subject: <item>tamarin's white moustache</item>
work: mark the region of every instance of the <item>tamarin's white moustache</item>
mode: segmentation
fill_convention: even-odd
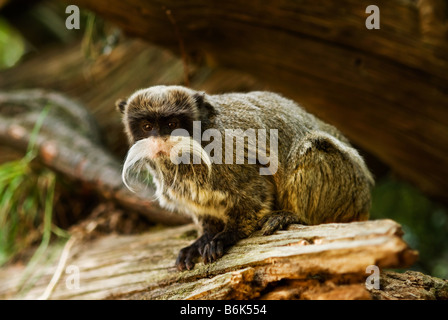
[[[122,180],[126,187],[132,192],[136,192],[136,190],[132,188],[128,182],[128,178],[131,170],[131,168],[136,171],[137,169],[139,174],[142,166],[137,167],[139,168],[134,168],[135,164],[146,157],[146,155],[148,148],[148,139],[144,139],[136,142],[129,150],[126,157],[122,172]]]
[[[122,177],[123,182],[128,189],[133,192],[136,192],[129,181],[129,177],[132,172],[135,172],[138,176],[144,167],[143,164],[145,159],[153,159],[157,158],[159,153],[169,155],[172,163],[178,166],[180,163],[189,164],[200,164],[201,162],[206,165],[210,175],[212,161],[207,153],[202,147],[200,143],[190,137],[178,136],[172,136],[168,139],[164,140],[160,138],[148,138],[137,141],[129,150],[123,166]],[[193,161],[190,160],[191,156],[193,156]],[[161,176],[162,182],[163,184],[163,176]],[[197,159],[201,159],[198,161],[194,161]]]

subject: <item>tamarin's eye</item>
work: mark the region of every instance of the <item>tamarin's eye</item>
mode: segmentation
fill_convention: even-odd
[[[148,122],[143,122],[141,126],[142,130],[145,131],[151,131],[152,129],[152,125]]]
[[[176,120],[172,120],[168,123],[168,127],[171,129],[176,129],[178,126],[178,121]]]

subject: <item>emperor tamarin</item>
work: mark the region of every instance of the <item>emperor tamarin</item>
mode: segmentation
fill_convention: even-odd
[[[179,270],[193,269],[196,257],[202,257],[204,263],[210,263],[222,256],[227,248],[260,228],[266,236],[295,222],[310,225],[334,222],[348,222],[368,219],[373,178],[361,156],[338,130],[307,112],[295,102],[271,92],[234,93],[211,95],[180,86],[157,86],[137,91],[127,99],[117,101],[117,108],[121,111],[125,130],[131,146],[123,170],[123,181],[129,186],[129,172],[146,170],[151,176],[156,187],[156,194],[161,206],[190,216],[201,229],[201,236],[189,246],[181,250],[175,263]],[[201,161],[179,161],[179,151],[185,151]],[[229,132],[234,133],[229,142]],[[243,141],[242,147],[236,144]]]

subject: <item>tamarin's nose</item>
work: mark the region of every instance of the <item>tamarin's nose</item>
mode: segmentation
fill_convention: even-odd
[[[148,143],[148,147],[150,151],[148,153],[149,158],[153,159],[159,157],[163,155],[165,155],[169,156],[171,148],[166,138],[156,137],[152,138],[147,138],[149,139]]]

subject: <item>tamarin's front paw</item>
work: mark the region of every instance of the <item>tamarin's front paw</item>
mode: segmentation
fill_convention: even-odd
[[[223,256],[224,252],[224,245],[222,241],[220,240],[213,240],[206,244],[205,244],[203,248],[199,250],[199,252],[202,257],[205,264],[214,262],[218,259]]]
[[[189,246],[185,247],[181,249],[176,260],[175,264],[178,270],[182,271],[185,270],[190,270],[194,268],[195,263],[194,261],[196,257],[202,256],[203,249],[217,234],[214,232],[204,232],[204,234],[200,237],[193,243]]]
[[[196,245],[191,245],[180,250],[180,251],[176,260],[175,264],[177,268],[179,271],[190,270],[194,268],[195,262],[194,264],[194,259],[199,256],[199,254],[198,249]]]
[[[224,249],[235,244],[239,240],[242,238],[239,232],[232,230],[224,231],[217,234],[212,240],[207,243],[201,248],[199,248],[199,253],[202,257],[205,264],[213,262],[220,258],[224,255]]]

